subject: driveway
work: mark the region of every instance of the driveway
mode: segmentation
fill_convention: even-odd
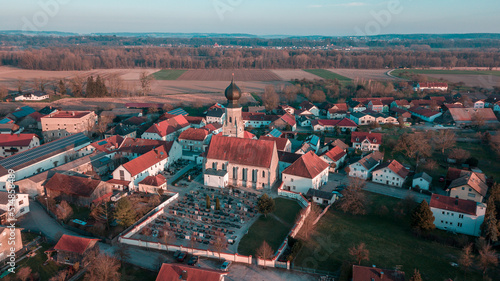
[[[403,199],[409,196],[413,196],[418,203],[424,200],[430,203],[431,196],[429,195],[423,194],[413,191],[405,189],[392,187],[386,185],[378,184],[367,180],[365,190],[371,192],[380,194],[401,199]],[[348,184],[350,177],[348,176],[336,173],[331,173],[329,177],[329,181],[336,182],[340,185],[341,184]]]

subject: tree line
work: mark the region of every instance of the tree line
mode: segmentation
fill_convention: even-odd
[[[411,68],[441,67],[445,68],[458,67],[500,67],[499,51],[486,49],[448,50],[437,51],[423,50],[393,49],[381,49],[350,51],[309,49],[289,50],[268,49],[262,48],[228,49],[205,47],[122,47],[80,46],[52,47],[35,49],[15,50],[10,49],[0,52],[0,65],[5,65],[36,70],[87,70],[101,68],[107,69],[114,68],[160,68],[183,69],[274,69],[289,68],[296,69],[319,68],[360,68],[365,69],[406,67]]]

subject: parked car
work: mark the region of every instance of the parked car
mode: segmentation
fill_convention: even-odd
[[[199,258],[197,257],[199,256],[192,256],[189,260],[187,264],[193,266],[197,264]]]
[[[178,262],[182,262],[186,259],[187,255],[186,253],[182,252],[181,253],[176,259]]]
[[[224,261],[222,265],[220,266],[220,270],[224,271],[228,271],[229,268],[232,263],[231,261]]]
[[[173,254],[174,259],[177,259],[182,252],[180,250],[176,250],[178,251],[175,251],[174,256]]]

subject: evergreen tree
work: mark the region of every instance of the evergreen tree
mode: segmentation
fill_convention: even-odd
[[[67,89],[65,83],[61,80],[60,79],[58,87],[59,89],[60,94],[62,95],[66,95],[67,93]]]
[[[211,203],[209,195],[207,195],[206,198],[206,208],[209,209],[211,208]]]
[[[119,224],[122,226],[127,227],[131,225],[135,222],[137,214],[131,203],[129,199],[125,197],[119,200],[116,205],[114,216]]]
[[[424,199],[413,211],[411,215],[411,226],[414,228],[422,230],[430,230],[435,228],[434,221],[434,217],[432,212],[428,204]]]
[[[216,210],[220,210],[220,201],[218,197],[216,199],[216,204],[215,208]]]
[[[86,90],[86,96],[89,97],[95,97],[95,84],[93,76],[89,76],[87,79]]]
[[[264,214],[267,218],[267,214],[273,212],[275,208],[275,203],[273,198],[266,194],[263,194],[258,200],[257,204],[259,213]]]

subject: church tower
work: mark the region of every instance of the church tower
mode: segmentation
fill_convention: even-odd
[[[226,114],[223,126],[223,136],[235,137],[242,138],[244,137],[244,123],[242,119],[242,108],[238,102],[241,96],[241,91],[238,86],[234,82],[234,75],[231,84],[225,89],[225,95],[228,101],[226,108]]]

